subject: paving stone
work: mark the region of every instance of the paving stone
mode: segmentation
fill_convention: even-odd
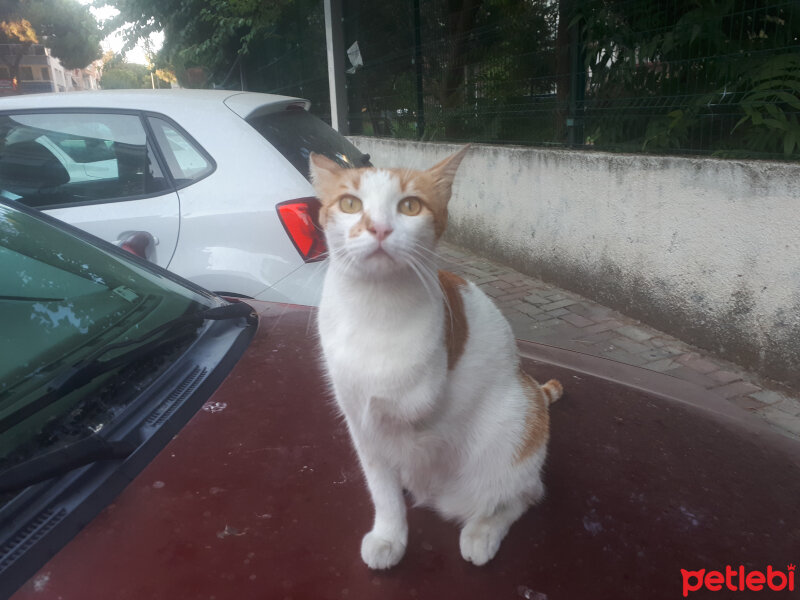
[[[708,376],[717,381],[721,384],[725,384],[740,380],[742,379],[742,374],[730,371],[724,370],[717,371],[708,373]]]
[[[550,304],[551,300],[540,295],[536,294],[532,294],[525,297],[523,301],[536,305],[543,305]]]
[[[482,291],[493,298],[503,295],[503,291],[495,287],[491,284],[488,284],[481,286]]]
[[[614,349],[603,353],[603,357],[620,362],[636,366],[642,366],[646,361],[641,357],[621,349]]]
[[[621,321],[613,320],[608,321],[599,323],[595,325],[587,327],[584,331],[589,334],[603,332],[616,329],[622,325]]]
[[[800,416],[800,404],[797,400],[786,398],[779,402],[769,405],[770,407],[785,413],[789,415],[796,416]]]
[[[531,315],[531,318],[538,322],[551,321],[555,323],[560,322],[551,315],[553,314],[542,311],[540,313]]]
[[[663,372],[666,374],[694,383],[708,389],[717,385],[717,382],[705,375],[691,369],[683,365],[681,365],[675,368]]]
[[[552,310],[545,313],[551,317],[562,317],[568,314],[571,314],[569,310],[565,308],[560,308],[553,310]]]
[[[674,368],[678,366],[673,359],[669,358],[660,358],[662,359],[651,361],[653,362],[644,363],[642,366],[647,369],[659,372],[664,372]]]
[[[580,302],[573,305],[572,304],[571,311],[577,314],[597,322],[609,320],[617,316],[617,312],[607,308],[596,304],[591,304],[588,302]]]
[[[789,398],[786,395],[776,391],[763,389],[749,395],[767,405],[770,405],[783,402]]]
[[[506,292],[496,297],[497,299],[502,301],[517,300],[521,300],[530,294],[526,291],[522,291],[507,293],[511,290],[506,290]]]
[[[660,337],[653,337],[648,343],[660,349],[667,351],[674,356],[684,354],[688,351],[686,345],[676,340],[670,340]]]
[[[460,265],[458,270],[462,273],[466,274],[469,277],[485,277],[489,275],[482,270],[471,267],[467,265]],[[497,278],[493,277],[493,280]]]
[[[757,411],[762,409],[768,405],[750,396],[741,396],[737,395],[728,399],[731,403],[746,410],[753,411]]]
[[[591,320],[573,312],[563,316],[562,319],[576,326],[581,328],[595,324],[594,321]]]
[[[472,277],[467,275],[461,274],[464,278],[471,282],[480,287],[488,283],[494,282],[496,279],[495,277],[490,275],[479,277]]]
[[[703,373],[708,373],[719,370],[719,365],[712,361],[705,358],[701,357],[694,353],[690,353],[679,357],[676,360],[681,363],[694,370]]]
[[[734,396],[739,396],[751,394],[760,391],[760,387],[745,381],[738,381],[728,384],[713,388],[714,392],[726,398],[730,398]]]
[[[642,354],[649,349],[646,345],[631,340],[631,339],[619,337],[616,337],[611,340],[611,344],[612,344],[634,354]],[[616,330],[618,333],[619,329]]]
[[[674,357],[671,353],[664,349],[658,348],[648,348],[642,352],[642,356],[647,359],[653,361]]]
[[[618,332],[638,342],[643,342],[652,338],[653,334],[641,328],[631,325],[626,325],[621,327],[617,328]]]
[[[565,299],[560,299],[553,302],[541,306],[542,310],[549,311],[569,306],[575,303],[575,300]]]
[[[516,337],[523,339],[530,338],[531,334],[533,330],[530,318],[526,315],[512,309],[508,309],[504,314],[509,322]]]
[[[563,322],[556,318],[550,318],[550,315],[545,315],[547,316],[547,320],[540,321],[534,324],[534,327],[540,330],[554,326]]]
[[[556,323],[548,327],[548,331],[544,334],[555,341],[557,341],[561,339],[568,340],[578,339],[580,330],[577,328],[559,319],[556,319]]]
[[[605,343],[609,343],[611,339],[617,337],[616,331],[611,330],[598,332],[589,335],[585,335],[585,331],[589,328],[584,328],[583,333],[581,339],[588,344]]]
[[[520,282],[530,279],[523,274],[516,272],[510,272],[499,276],[500,280],[514,284]]]
[[[800,437],[800,417],[796,416],[792,416],[768,406],[757,413],[765,418],[768,422],[775,426],[779,431],[783,432],[787,431],[797,437]]]
[[[525,302],[517,303],[516,309],[521,312],[531,317],[535,315],[542,314],[547,314],[539,308],[531,304]]]

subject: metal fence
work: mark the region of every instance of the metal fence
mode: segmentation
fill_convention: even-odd
[[[359,134],[429,140],[472,141],[549,146],[590,147],[603,150],[715,155],[719,156],[800,159],[800,1],[762,0],[398,0],[391,2],[344,0],[343,28],[351,66],[347,81],[350,131]],[[309,46],[290,50],[292,61],[277,56],[259,67],[258,89],[308,97],[324,117],[328,107],[323,25],[321,14],[309,20]]]

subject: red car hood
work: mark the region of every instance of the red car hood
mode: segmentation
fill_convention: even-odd
[[[552,441],[545,477],[548,497],[513,526],[494,561],[478,569],[460,558],[457,527],[426,510],[410,509],[410,544],[400,566],[385,572],[368,571],[359,556],[360,540],[371,524],[372,508],[346,429],[336,414],[321,376],[311,308],[254,303],[260,311],[259,330],[246,353],[211,399],[127,488],[15,594],[14,598],[105,599],[204,599],[523,598],[678,598],[685,589],[681,570],[740,568],[763,571],[770,565],[787,573],[787,564],[800,562],[800,521],[795,513],[800,484],[798,444],[748,421],[738,422],[699,405],[715,402],[705,392],[679,381],[606,361],[530,344],[521,344],[526,370],[538,378],[560,377],[567,394],[552,407]]]

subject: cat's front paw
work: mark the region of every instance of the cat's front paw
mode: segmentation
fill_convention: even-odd
[[[362,559],[369,568],[374,569],[387,569],[397,564],[403,556],[406,548],[406,543],[405,539],[391,539],[374,531],[369,531],[362,540],[361,551]]]
[[[506,529],[495,524],[490,520],[477,520],[479,521],[468,522],[461,531],[460,538],[460,547],[462,558],[478,566],[482,566],[494,557],[507,531]]]

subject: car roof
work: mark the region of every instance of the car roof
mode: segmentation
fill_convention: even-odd
[[[0,98],[0,110],[19,110],[63,108],[75,109],[80,108],[112,108],[134,110],[150,110],[160,112],[179,112],[189,107],[215,109],[222,103],[242,118],[283,110],[288,107],[295,107],[307,110],[310,104],[307,100],[286,96],[230,90],[202,90],[177,88],[158,90],[109,90],[23,95]]]

